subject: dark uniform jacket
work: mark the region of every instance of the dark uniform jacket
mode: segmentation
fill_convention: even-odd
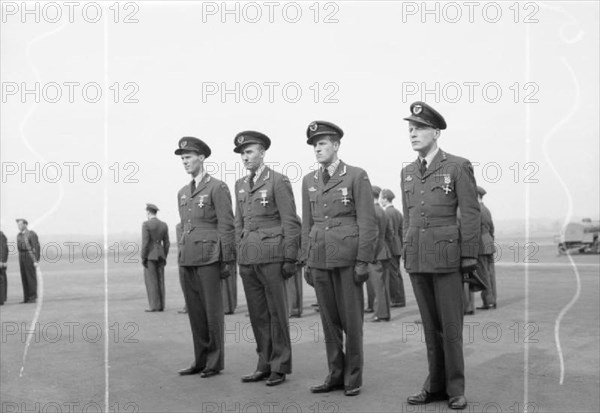
[[[141,254],[142,260],[150,260],[157,261],[161,260],[166,261],[170,246],[167,224],[157,218],[152,218],[142,223],[142,245]]]
[[[235,261],[235,232],[230,191],[225,183],[211,176],[206,174],[196,188],[192,195],[191,190],[191,185],[189,184],[180,189],[178,193],[179,212],[183,228],[183,232],[179,241],[179,251],[178,262],[180,266],[200,266],[212,264],[219,261],[226,262]]]
[[[32,253],[35,258],[35,262],[39,262],[40,258],[40,246],[37,234],[33,231],[29,230],[22,231],[24,232],[19,232],[17,236],[17,248],[20,253]]]
[[[494,234],[494,227],[492,219],[491,213],[487,207],[482,203],[480,203],[481,215],[481,239],[479,251],[479,255],[491,255],[495,253]]]
[[[302,187],[302,260],[309,267],[328,269],[355,265],[356,261],[373,262],[375,258],[375,248],[377,237],[377,226],[371,185],[367,174],[363,169],[340,162],[336,170],[326,185],[323,182],[320,169],[304,176]]]
[[[393,258],[389,249],[389,245],[392,241],[393,235],[391,223],[384,211],[384,209],[378,204],[374,204],[374,206],[378,231],[377,241],[375,251],[375,260],[380,261]]]
[[[419,159],[403,168],[401,175],[401,184],[404,218],[404,247],[403,252],[406,270],[411,273],[441,273],[454,272],[460,270],[461,258],[477,258],[479,249],[480,227],[480,211],[472,165],[468,160],[443,152],[440,148],[423,177],[419,171]],[[461,211],[461,220],[458,224],[457,208]]]
[[[7,239],[4,233],[0,231],[0,262],[2,263],[6,263],[8,259],[9,252],[8,248]]]
[[[291,184],[287,177],[269,168],[265,167],[255,183],[253,189],[250,189],[249,176],[239,179],[235,185],[236,203],[235,226],[238,249],[237,256],[239,264],[244,265],[289,261],[293,262],[297,261],[300,239],[300,223],[296,210]]]
[[[401,256],[402,252],[403,222],[403,218],[401,212],[392,205],[387,206],[389,207],[384,208],[385,213],[388,218],[392,229],[392,237],[389,246],[392,256],[396,257]]]

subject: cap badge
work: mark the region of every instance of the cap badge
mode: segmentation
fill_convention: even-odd
[[[416,104],[418,105],[414,105],[413,110],[413,114],[417,115],[421,113],[423,109],[422,105]]]
[[[318,127],[318,124],[316,122],[312,122],[309,126],[309,130],[313,132],[317,131]]]
[[[187,141],[182,141],[180,145],[181,148],[185,148],[187,145]]]
[[[238,137],[237,140],[238,144],[242,144],[245,140],[245,137],[246,136],[242,135]]]

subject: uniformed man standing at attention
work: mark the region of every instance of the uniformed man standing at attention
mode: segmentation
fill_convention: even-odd
[[[495,250],[494,233],[494,227],[491,212],[483,202],[483,196],[487,193],[484,188],[477,186],[478,198],[480,204],[481,214],[481,240],[478,258],[478,270],[483,280],[488,287],[481,292],[481,297],[483,302],[482,306],[476,308],[483,310],[496,309],[497,304],[496,300],[497,296],[494,257]]]
[[[6,272],[8,256],[9,251],[8,250],[7,238],[1,230],[0,233],[0,305],[3,305],[7,298],[7,276]]]
[[[364,307],[363,284],[368,278],[368,263],[375,261],[375,246],[377,238],[377,229],[371,185],[367,174],[363,169],[346,164],[337,157],[343,131],[333,123],[322,121],[314,121],[307,128],[307,144],[312,145],[320,168],[303,177],[302,192],[303,207],[302,226],[302,262],[306,264],[305,275],[306,281],[315,288],[325,337],[329,373],[324,382],[309,389],[314,393],[322,393],[343,388],[346,396],[358,395],[362,385],[363,355],[363,329]]]
[[[403,217],[399,210],[395,208],[392,202],[395,198],[395,194],[390,189],[382,189],[380,197],[380,203],[384,210],[386,215],[391,223],[393,235],[390,241],[389,247],[392,257],[389,262],[389,268],[390,272],[389,276],[389,280],[391,303],[391,307],[405,307],[406,303],[405,292],[400,264],[402,249]]]
[[[300,233],[300,221],[297,215],[291,184],[287,177],[264,165],[264,157],[271,144],[270,139],[263,133],[252,131],[238,133],[234,139],[234,152],[240,154],[245,168],[251,173],[247,176],[238,180],[235,185],[236,203],[236,217],[235,222],[238,250],[237,254],[240,274],[244,287],[250,319],[256,341],[258,360],[255,372],[242,377],[242,382],[258,382],[266,379],[266,386],[275,386],[283,383],[292,369],[292,352],[289,328],[286,280],[296,275]]]
[[[20,303],[36,303],[37,299],[37,280],[36,267],[38,266],[40,258],[40,246],[37,234],[33,231],[28,229],[28,221],[22,218],[16,220],[20,232],[17,236],[17,248],[19,252],[19,263],[23,289],[23,294],[24,300]]]
[[[142,264],[144,268],[144,276],[147,292],[149,304],[149,309],[144,310],[147,312],[163,311],[165,306],[165,293],[164,270],[170,246],[167,224],[157,218],[158,207],[153,204],[146,204],[147,221],[143,222],[142,227],[142,241],[141,252]]]
[[[415,405],[425,404],[438,400],[447,400],[450,409],[462,409],[466,407],[462,332],[463,328],[463,274],[476,268],[480,230],[479,205],[477,201],[475,180],[471,163],[466,159],[446,153],[439,148],[437,142],[442,130],[446,129],[446,123],[442,115],[424,102],[415,102],[410,107],[411,115],[404,119],[409,122],[409,137],[413,150],[418,152],[418,159],[402,169],[401,183],[404,219],[404,248],[405,266],[410,276],[423,324],[428,357],[429,373],[420,392],[407,398],[408,403]],[[458,207],[461,215],[460,224],[457,215]]]
[[[221,286],[221,279],[230,275],[230,269],[235,263],[235,231],[230,191],[225,183],[209,175],[204,169],[204,161],[212,154],[209,146],[199,139],[192,137],[185,137],[179,140],[179,148],[175,151],[175,155],[180,155],[185,169],[192,177],[192,181],[179,190],[177,197],[182,228],[178,261],[184,272],[184,296],[193,335],[195,360],[191,367],[179,371],[180,375],[200,374],[201,377],[211,377],[219,373],[224,367],[224,315]]]

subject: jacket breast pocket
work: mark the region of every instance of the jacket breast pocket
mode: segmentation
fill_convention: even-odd
[[[343,210],[348,209],[352,209],[354,206],[354,200],[352,192],[347,188],[338,188],[335,192],[333,199],[333,204],[339,209]]]
[[[216,232],[211,230],[207,231],[202,231],[196,228],[190,234],[190,239],[194,244],[194,253],[199,255],[202,262],[207,261],[216,254],[218,253],[219,238]]]

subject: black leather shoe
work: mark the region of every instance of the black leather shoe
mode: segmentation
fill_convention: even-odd
[[[271,373],[267,372],[263,372],[257,371],[253,373],[252,374],[246,375],[241,378],[241,381],[245,383],[250,382],[258,382],[263,380],[269,377]]]
[[[300,313],[290,313],[289,318],[300,318],[302,317]]]
[[[370,322],[389,322],[390,320],[390,318],[382,318],[375,316],[370,319]]]
[[[367,308],[363,311],[366,313],[372,313],[375,311],[371,308]]]
[[[455,396],[450,398],[448,403],[448,407],[451,409],[458,410],[462,410],[466,408],[467,406],[467,401],[464,395],[459,395],[461,396]]]
[[[496,309],[496,304],[491,304],[487,305],[483,305],[479,307],[476,307],[477,309],[484,310]]]
[[[353,388],[345,388],[344,393],[345,396],[357,396],[360,392],[361,388],[360,387],[357,387]]]
[[[181,309],[183,310],[178,310],[177,313],[182,314],[186,314],[189,312],[185,309]]]
[[[473,311],[466,311],[465,310],[464,315],[474,315],[475,311],[474,313],[474,309]]]
[[[393,303],[392,302],[391,307],[397,308],[401,307],[405,307],[406,305],[407,304],[399,303]]]
[[[145,312],[157,312],[158,310],[149,309],[145,309]]]
[[[275,386],[280,384],[284,382],[286,378],[286,375],[282,373],[272,372],[266,382],[267,387],[268,386]]]
[[[204,370],[200,373],[200,377],[203,378],[207,378],[220,374],[220,372],[215,370]]]
[[[183,375],[182,376],[186,375],[190,375],[199,374],[202,370],[202,369],[191,366],[191,367],[184,369],[178,371],[179,375]]]
[[[407,398],[407,402],[412,405],[421,405],[430,403],[436,401],[447,400],[447,395],[443,392],[431,393],[423,389],[420,392],[410,396]]]
[[[326,393],[335,390],[340,390],[344,389],[344,388],[343,384],[334,385],[326,383],[321,384],[313,386],[310,387],[310,391],[313,393]]]

